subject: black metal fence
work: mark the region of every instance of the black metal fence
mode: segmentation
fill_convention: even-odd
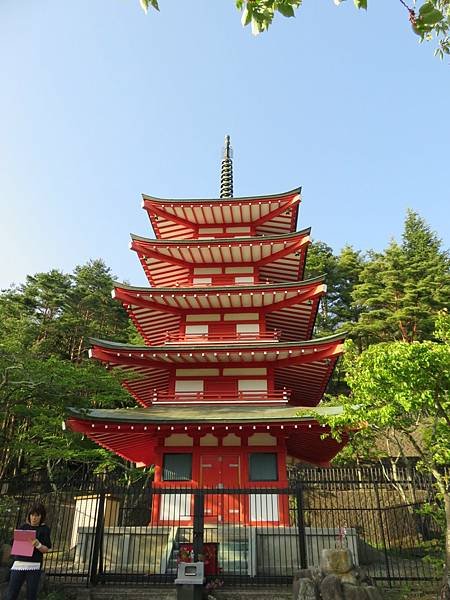
[[[10,540],[13,529],[25,520],[29,505],[40,500],[46,505],[52,533],[53,548],[45,557],[45,569],[49,577],[62,581],[94,584],[116,582],[171,584],[175,580],[178,561],[204,560],[206,577],[214,586],[225,584],[254,585],[289,584],[298,567],[319,566],[321,549],[342,546],[350,548],[356,561],[373,579],[393,585],[406,581],[433,580],[442,576],[440,567],[442,534],[438,518],[442,509],[435,497],[432,481],[416,472],[404,470],[382,470],[377,468],[351,469],[301,469],[292,473],[288,488],[206,489],[173,487],[169,490],[141,484],[126,486],[104,477],[85,476],[75,481],[61,483],[54,490],[37,481],[27,487],[16,481],[2,483],[0,498],[0,541]]]

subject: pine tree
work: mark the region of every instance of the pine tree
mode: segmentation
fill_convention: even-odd
[[[441,242],[437,236],[417,213],[408,210],[401,245],[393,240],[383,253],[371,253],[368,261],[353,292],[354,307],[361,313],[358,324],[352,328],[352,336],[359,340],[360,346],[366,347],[372,343],[396,340],[409,342],[432,339],[434,318],[439,311],[447,306],[450,295],[450,261],[448,252],[443,250]]]

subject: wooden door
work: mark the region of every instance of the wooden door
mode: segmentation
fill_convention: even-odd
[[[222,475],[223,487],[226,489],[239,489],[241,481],[240,474],[241,465],[240,464],[240,455],[227,455],[223,455],[222,466]],[[222,517],[224,522],[239,524],[242,516],[242,496],[238,493],[228,493],[223,495],[222,506]]]
[[[239,455],[224,455],[222,456],[209,454],[201,456],[201,487],[210,488],[217,490],[224,489],[232,489],[239,488],[240,484],[240,459]],[[207,493],[205,496],[205,523],[230,522],[234,522],[239,523],[241,512],[241,504],[239,495],[227,493]]]
[[[228,399],[233,399],[237,398],[238,392],[238,384],[236,379],[225,377],[218,379],[205,379],[204,384],[204,394],[212,394],[225,401]]]

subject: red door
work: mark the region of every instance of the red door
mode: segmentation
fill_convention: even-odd
[[[239,455],[225,455],[221,456],[215,455],[203,455],[201,458],[201,483],[202,487],[215,489],[215,490],[240,488],[240,459]],[[230,522],[234,522],[238,523],[240,519],[241,505],[239,495],[230,493],[217,493],[213,492],[205,495],[205,523]]]
[[[208,327],[208,332],[210,337],[210,341],[226,341],[235,340],[236,336],[236,323],[222,322],[217,323],[210,323]]]
[[[223,487],[227,489],[238,489],[240,486],[240,455],[227,455],[222,456],[222,475]],[[224,522],[239,524],[243,516],[242,511],[242,496],[238,493],[229,493],[223,494],[222,505],[222,516]]]
[[[218,379],[205,379],[204,384],[204,392],[206,395],[211,394],[217,397],[217,399],[225,401],[231,399],[236,399],[238,392],[238,384],[236,379],[225,377]]]

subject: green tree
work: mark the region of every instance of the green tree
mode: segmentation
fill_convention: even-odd
[[[354,288],[358,281],[361,272],[364,266],[364,262],[361,252],[355,250],[350,246],[346,245],[338,255],[334,254],[332,248],[320,241],[314,242],[309,249],[304,277],[312,277],[325,274],[326,278],[327,292],[321,301],[316,322],[316,335],[328,335],[340,330],[345,329],[358,320],[360,308],[353,304],[352,295]]]
[[[322,275],[326,276],[327,293],[322,298],[320,303],[316,321],[315,331],[316,335],[327,335],[334,332],[335,318],[333,307],[337,299],[337,295],[336,291],[338,283],[338,262],[336,257],[333,252],[332,248],[323,242],[319,241],[314,241],[309,248],[307,258],[305,270],[305,278],[310,278]]]
[[[450,54],[450,0],[426,0],[418,4],[414,2],[409,4],[404,0],[398,0],[405,10],[405,16],[409,21],[414,32],[423,40],[436,40],[438,44],[435,54],[442,58],[446,54]],[[285,17],[294,17],[297,9],[302,5],[302,0],[234,0],[236,6],[242,13],[241,21],[244,26],[251,25],[252,31],[255,35],[267,30],[273,22],[274,17],[278,13]],[[159,10],[158,0],[140,0],[141,6],[146,13],[150,7]],[[357,9],[367,9],[367,0],[353,0]],[[334,0],[334,5],[340,5],[343,0]]]
[[[352,336],[359,339],[362,347],[382,341],[399,340],[410,342],[431,339],[433,334],[434,321],[438,312],[447,306],[450,295],[450,262],[448,252],[443,250],[439,239],[422,218],[412,211],[408,211],[405,223],[402,244],[392,241],[384,253],[371,253],[353,291],[354,304],[360,316],[358,323],[351,330]]]
[[[365,443],[375,445],[375,441],[381,437],[390,439],[393,444],[398,443],[398,435],[407,440],[419,458],[418,468],[432,475],[445,510],[446,524],[446,551],[445,555],[446,579],[445,598],[450,598],[450,423],[450,317],[444,312],[437,317],[436,336],[440,340],[408,343],[402,342],[390,342],[373,345],[359,355],[350,348],[345,360],[347,379],[351,392],[350,397],[339,397],[343,410],[342,414],[328,419],[319,417],[322,422],[328,422],[337,436],[344,429],[353,432],[353,437],[364,438]]]
[[[88,337],[96,337],[100,336],[115,341],[127,341],[129,334],[129,319],[121,304],[110,297],[114,282],[110,269],[100,260],[93,260],[84,265],[76,267],[72,276],[73,284],[69,305],[65,314],[64,324],[68,333],[66,355],[71,360],[80,361]]]
[[[93,406],[120,407],[133,402],[121,387],[117,377],[113,377],[101,366],[87,359],[84,351],[88,336],[106,337],[127,342],[134,334],[126,313],[120,305],[110,297],[114,279],[103,261],[97,260],[75,268],[74,274],[64,274],[55,270],[27,277],[25,284],[0,293],[0,319],[3,325],[0,332],[0,476],[25,471],[45,468],[51,480],[55,471],[68,460],[114,461],[108,453],[96,447],[89,441],[61,429],[67,406],[86,408]]]

